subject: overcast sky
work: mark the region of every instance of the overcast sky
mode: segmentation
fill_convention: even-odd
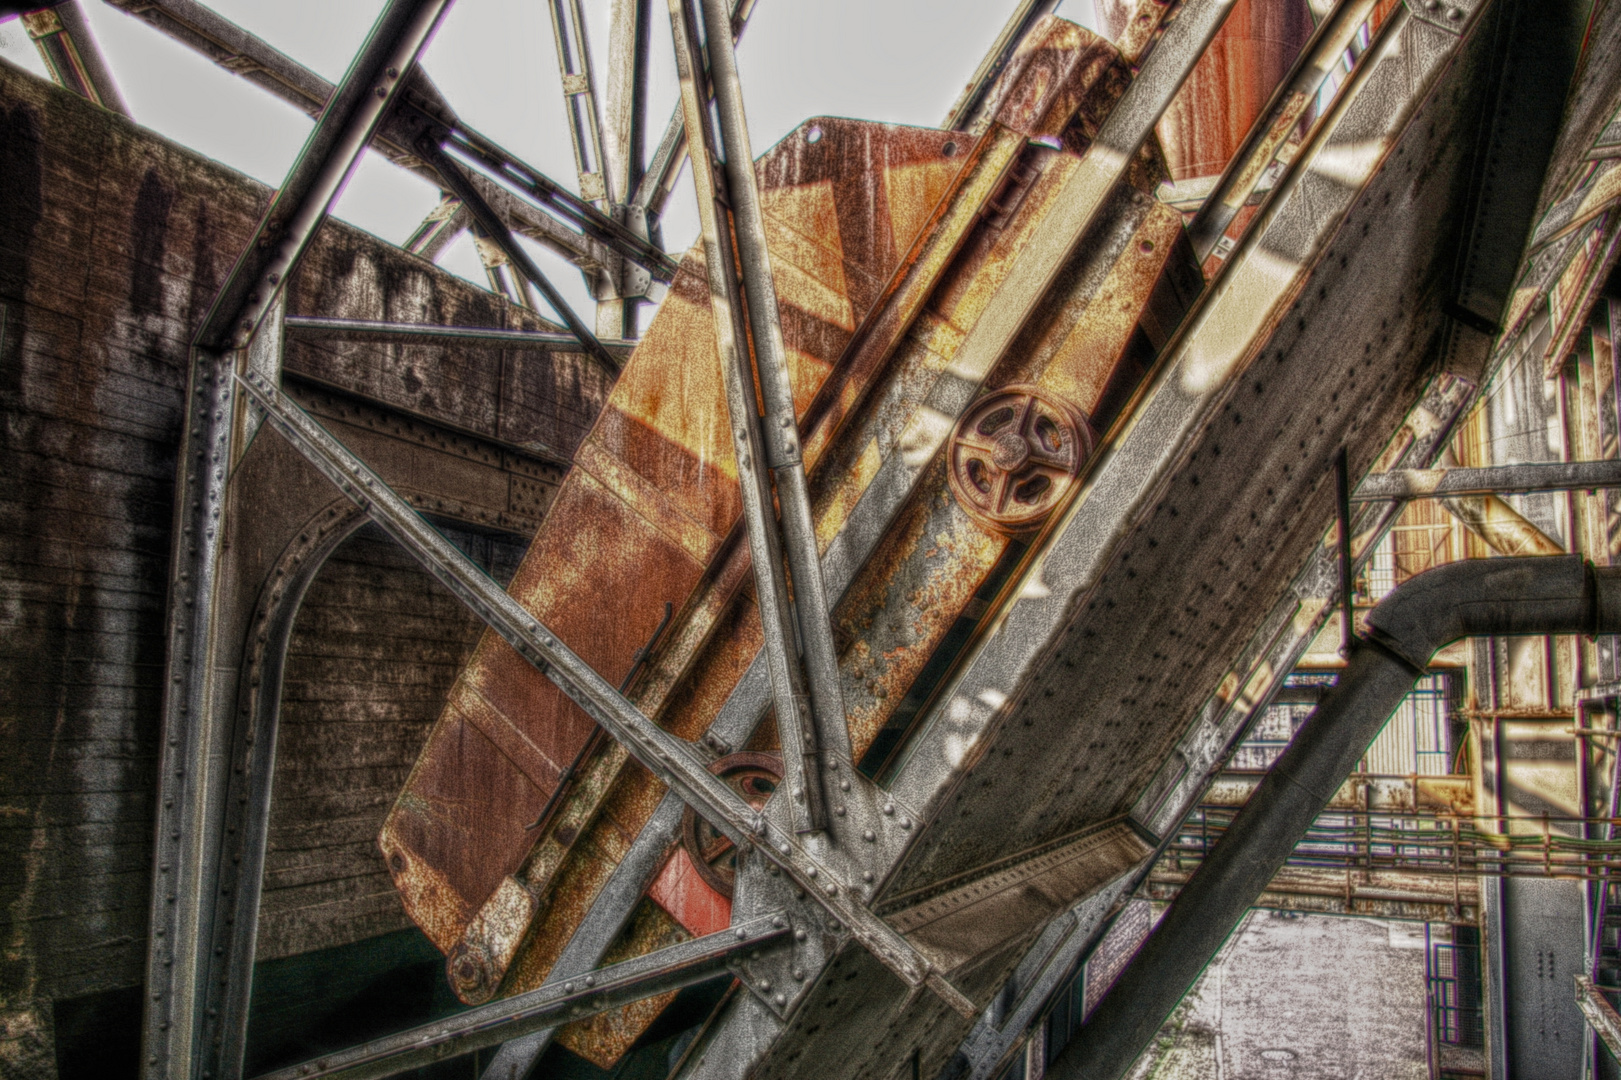
[[[915,125],[938,125],[1012,11],[1017,0],[758,0],[738,54],[753,145],[759,154],[812,115],[836,115]],[[268,184],[278,185],[312,127],[304,114],[100,0],[81,1],[136,121]],[[544,0],[458,0],[425,54],[424,66],[468,124],[571,189],[577,185],[549,16]],[[209,6],[330,80],[340,78],[382,7],[382,0],[207,0]],[[438,201],[437,188],[369,153],[335,208],[337,215],[392,242],[402,242]],[[667,8],[654,0],[649,153],[677,100]],[[665,215],[664,238],[671,251],[682,251],[697,237],[691,182],[684,177]],[[580,275],[560,259],[533,246],[542,267],[589,324],[590,301]],[[605,96],[608,0],[584,0],[599,94]],[[0,55],[44,77],[45,69],[20,24],[0,24]],[[485,277],[465,233],[438,262],[483,286]],[[1093,26],[1092,0],[1064,0],[1060,15]]]

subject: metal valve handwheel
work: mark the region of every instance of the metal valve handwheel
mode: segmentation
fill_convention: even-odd
[[[999,531],[1016,532],[1037,528],[1073,485],[1080,468],[1093,448],[1088,422],[1060,400],[1031,386],[1011,386],[993,393],[974,405],[957,423],[948,448],[949,483],[960,504],[973,518]]]
[[[735,848],[730,839],[697,814],[690,805],[683,810],[682,841],[698,874],[715,891],[728,898],[733,896],[735,875]],[[776,754],[741,750],[710,763],[709,770],[724,780],[756,809],[761,808],[782,780],[782,764]]]

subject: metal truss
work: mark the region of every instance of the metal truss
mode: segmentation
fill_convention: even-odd
[[[956,770],[923,753],[902,771],[890,795],[859,776],[838,744],[843,705],[825,697],[832,645],[827,613],[871,555],[950,429],[1077,245],[1230,9],[1224,0],[1187,0],[1075,169],[1046,233],[1015,263],[994,315],[976,325],[928,398],[932,417],[884,462],[849,523],[821,559],[798,505],[805,489],[791,402],[781,398],[783,362],[745,124],[726,29],[736,34],[749,5],[703,0],[708,45],[700,44],[693,0],[670,0],[683,82],[683,108],[640,177],[635,116],[603,142],[588,67],[564,72],[586,78],[576,136],[591,141],[603,187],[546,203],[546,181],[452,120],[411,67],[449,0],[392,0],[342,84],[322,94],[316,77],[187,0],[127,3],[205,52],[253,57],[239,68],[287,98],[322,105],[318,126],[198,335],[177,518],[149,991],[144,1051],[151,1075],[233,1075],[239,1071],[254,918],[232,918],[219,883],[241,884],[222,856],[234,737],[219,636],[219,568],[228,476],[261,418],[672,789],[542,988],[442,1023],[329,1056],[320,1074],[307,1065],[285,1075],[381,1075],[505,1040],[499,1066],[533,1064],[552,1024],[707,977],[807,918],[858,941],[916,993],[927,986],[965,1018],[978,1014],[970,1001],[866,902],[915,837],[913,830]],[[595,267],[636,260],[652,275],[673,270],[637,228],[615,218],[613,177],[636,189],[627,207],[653,212],[673,182],[687,134],[697,131],[705,152],[698,184],[706,245],[739,257],[709,260],[734,420],[764,622],[778,628],[713,722],[730,744],[741,744],[776,699],[780,716],[804,674],[813,708],[791,773],[807,798],[774,800],[757,812],[710,772],[693,748],[658,727],[455,549],[381,479],[279,389],[281,333],[347,335],[385,340],[436,337],[555,347],[556,334],[279,318],[278,293],[373,133],[412,168],[429,167],[457,197],[422,244],[436,243],[457,221],[477,221],[543,295],[550,287],[511,237],[520,231]],[[758,918],[742,893],[733,930],[589,974],[645,889],[684,801],[736,841]],[[1242,697],[1212,700],[1177,760],[1133,815],[1148,828],[1171,819],[1270,688],[1251,679]],[[1441,379],[1423,406],[1435,420],[1402,461],[1427,465],[1469,396],[1466,383]],[[1046,8],[1026,2],[952,117],[970,125],[1023,28]],[[1277,615],[1248,658],[1252,671],[1303,646],[1298,622]],[[580,231],[522,216],[530,205],[449,160],[452,153],[518,187],[524,197],[565,214]],[[1065,970],[1107,914],[1100,900],[1054,954]],[[806,670],[799,673],[781,562],[785,548],[799,598]],[[766,979],[746,977],[752,1001],[780,1021],[793,1004]],[[616,368],[620,342],[602,343],[558,302],[573,339]],[[1320,210],[1296,274],[1355,192]],[[645,41],[645,4],[625,0],[620,40]],[[1302,576],[1289,612],[1324,589],[1321,559]],[[1107,462],[1099,483],[1123,486],[1134,461],[1131,447]],[[1189,399],[1166,424],[1134,433],[1145,440],[1191,423],[1200,402]],[[1389,524],[1389,506],[1366,510],[1359,533]],[[764,466],[774,471],[784,517],[778,533]],[[770,895],[769,875],[821,910]],[[708,132],[709,83],[716,88],[721,139]],[[764,421],[744,389],[757,374],[765,395]],[[557,18],[579,21],[573,0],[558,0]],[[1090,527],[1090,501],[1065,533]],[[273,747],[249,755],[264,772]],[[1392,107],[1386,139],[1407,114]],[[813,789],[834,815],[816,816]],[[829,961],[831,949],[814,961],[809,980]],[[388,108],[416,90],[407,110]]]
[[[236,712],[224,624],[232,618],[220,589],[228,477],[253,426],[233,395],[232,378],[239,365],[279,374],[279,333],[275,328],[244,356],[266,316],[278,308],[282,289],[446,10],[449,0],[391,0],[337,89],[195,337],[178,483],[169,605],[170,619],[158,788],[156,855],[143,1041],[144,1072],[151,1076],[186,1077],[223,1073],[244,1028],[253,944],[247,942],[245,967],[236,940],[253,928],[251,916],[239,925],[231,896],[239,864],[221,858],[229,817],[230,755]]]
[[[494,176],[479,171],[467,177],[509,228],[571,260],[592,280],[622,259],[644,262],[651,277],[667,282],[674,265],[660,250],[603,212],[461,123],[430,81],[418,71],[411,80],[409,111],[445,127],[453,149]],[[106,0],[229,70],[250,80],[311,116],[319,116],[333,93],[331,83],[194,0]],[[441,177],[420,159],[412,147],[418,131],[405,110],[395,110],[378,133],[374,147],[391,161],[438,184]],[[441,228],[430,230],[436,252],[472,219],[451,209],[439,220]]]

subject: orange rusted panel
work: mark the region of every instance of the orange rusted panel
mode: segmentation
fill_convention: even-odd
[[[1313,21],[1306,0],[1234,0],[1233,11],[1158,124],[1158,131],[1173,179],[1179,181],[1221,173],[1313,31]],[[1099,19],[1111,37],[1119,39],[1146,9],[1166,6],[1160,0],[1096,0]]]
[[[682,633],[705,635],[748,574],[735,553],[718,575],[714,563],[739,515],[735,469],[700,253],[687,257],[662,307],[612,393],[508,590],[586,661],[614,682],[623,677],[670,602],[682,611]],[[585,748],[594,727],[584,713],[494,634],[486,633],[455,688],[379,838],[409,913],[447,954],[456,948],[476,912],[523,863],[537,839],[536,823]],[[802,407],[808,406],[917,237],[969,158],[963,138],[950,133],[831,119],[818,121],[819,139],[792,138],[763,158],[759,170],[791,371]],[[725,595],[694,595],[705,578]]]
[[[1148,195],[1166,175],[1157,147],[1149,145],[1007,355],[976,373],[953,362],[960,344],[994,304],[1014,262],[1033,243],[1101,121],[1129,82],[1129,69],[1112,46],[1074,25],[1049,17],[1032,30],[1003,80],[990,129],[981,137],[825,119],[809,122],[757,165],[821,544],[837,535],[887,456],[904,452],[909,425],[928,422],[927,395],[942,371],[991,391],[1017,386],[1074,415],[1088,447],[1119,415],[1200,282],[1177,215]],[[511,591],[609,679],[621,678],[670,601],[677,613],[629,694],[642,710],[680,737],[699,739],[761,646],[746,547],[740,541],[734,468],[700,256],[692,252],[596,424]],[[590,724],[497,639],[488,635],[457,687],[381,837],[410,912],[452,958],[453,985],[470,1002],[539,986],[665,790],[612,741],[589,742]],[[983,524],[953,500],[943,459],[934,462],[834,614],[853,751],[869,771],[879,769],[1031,548],[1031,535]],[[730,905],[679,846],[643,902],[671,925],[702,934],[725,924]],[[592,1022],[587,1057],[611,1063],[657,1014],[643,1006]],[[479,763],[501,772],[502,801],[487,775],[460,772],[459,746],[477,734],[491,746]],[[749,748],[775,748],[769,720]],[[563,786],[555,778],[585,749]]]

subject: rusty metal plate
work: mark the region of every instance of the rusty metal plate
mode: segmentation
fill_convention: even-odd
[[[1006,387],[980,401],[959,419],[948,445],[948,477],[954,495],[974,519],[994,529],[1018,533],[1040,527],[1054,508],[1065,500],[1093,446],[1088,422],[1065,403],[1031,386]]]

